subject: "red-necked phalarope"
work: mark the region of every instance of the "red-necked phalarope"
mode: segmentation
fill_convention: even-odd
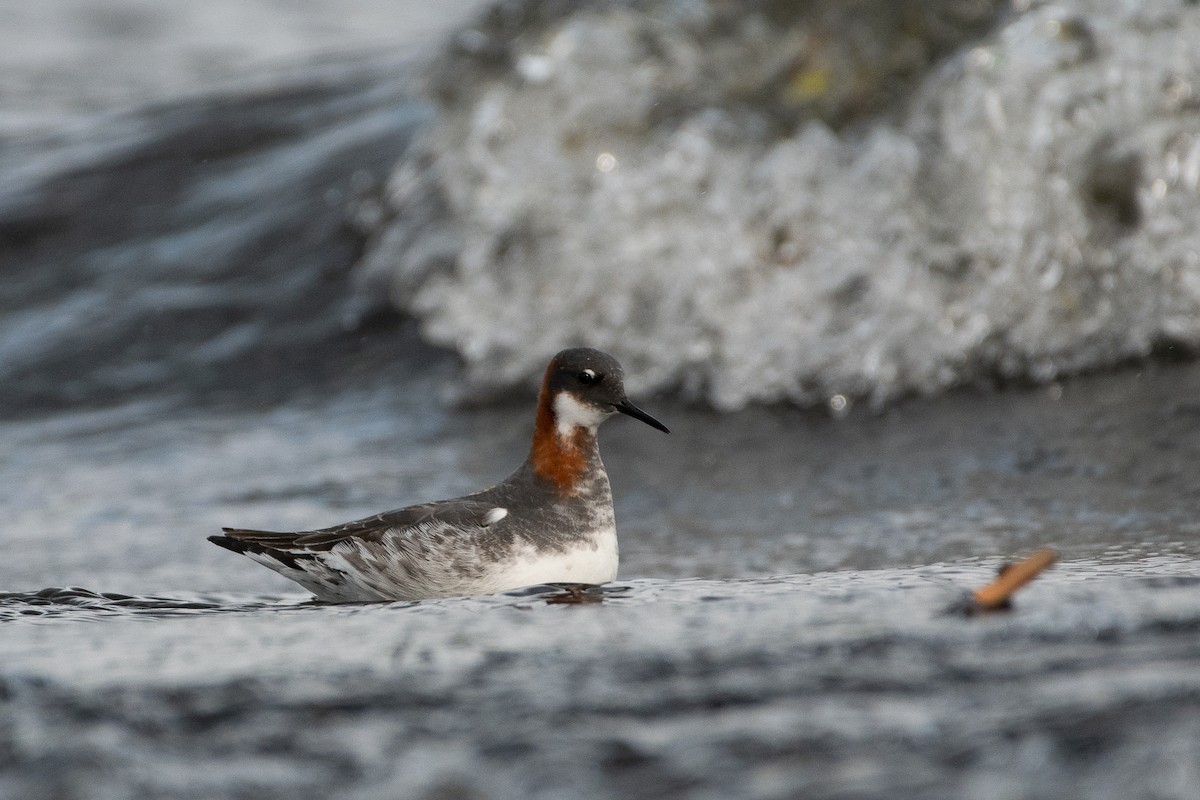
[[[667,427],[626,399],[621,365],[609,355],[588,347],[561,351],[549,363],[541,388],[529,458],[509,478],[491,488],[459,498],[407,507],[325,529],[297,532],[273,532],[224,528],[225,535],[208,537],[216,544],[245,555],[304,586],[321,600],[332,602],[384,601],[487,594],[543,583],[604,583],[616,579],[618,550],[610,485],[597,445],[597,426],[619,411],[667,433]]]

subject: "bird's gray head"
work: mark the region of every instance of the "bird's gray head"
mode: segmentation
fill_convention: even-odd
[[[620,412],[640,420],[664,432],[670,432],[661,422],[632,404],[625,395],[623,368],[612,356],[593,348],[571,348],[559,352],[550,362],[543,381],[543,402],[548,402],[553,409],[560,432],[582,427],[594,430],[601,422],[615,412]]]

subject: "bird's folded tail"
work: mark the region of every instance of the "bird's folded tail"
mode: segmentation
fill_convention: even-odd
[[[223,528],[226,535],[215,535],[207,537],[210,542],[240,554],[266,556],[279,562],[285,566],[295,569],[301,569],[297,561],[301,559],[313,559],[312,555],[299,552],[289,552],[288,547],[294,544],[297,534],[290,532],[279,532]]]

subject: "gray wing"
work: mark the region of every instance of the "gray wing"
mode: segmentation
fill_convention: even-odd
[[[407,529],[427,528],[433,526],[467,530],[474,528],[486,528],[496,520],[498,507],[489,501],[461,500],[429,503],[386,512],[326,528],[311,531],[283,532],[228,528],[222,529],[226,536],[213,538],[230,538],[240,542],[260,544],[264,546],[312,551],[327,551],[340,542],[354,540],[366,543],[378,543],[384,535],[402,533]]]
[[[503,536],[488,538],[486,530],[508,514],[494,503],[480,500],[461,499],[409,507],[319,530],[296,532],[279,532],[224,528],[225,535],[209,537],[213,543],[243,554],[306,587],[321,599],[337,602],[406,599],[461,593],[459,583],[471,580],[481,552],[503,546]]]

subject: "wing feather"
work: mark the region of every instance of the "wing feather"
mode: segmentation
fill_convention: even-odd
[[[228,528],[222,528],[227,537],[238,541],[270,548],[306,551],[327,551],[340,542],[354,540],[364,543],[379,542],[384,535],[401,535],[406,531],[433,526],[454,529],[485,528],[504,517],[493,502],[456,500],[447,502],[423,504],[395,510],[326,528],[311,531],[283,532]]]

